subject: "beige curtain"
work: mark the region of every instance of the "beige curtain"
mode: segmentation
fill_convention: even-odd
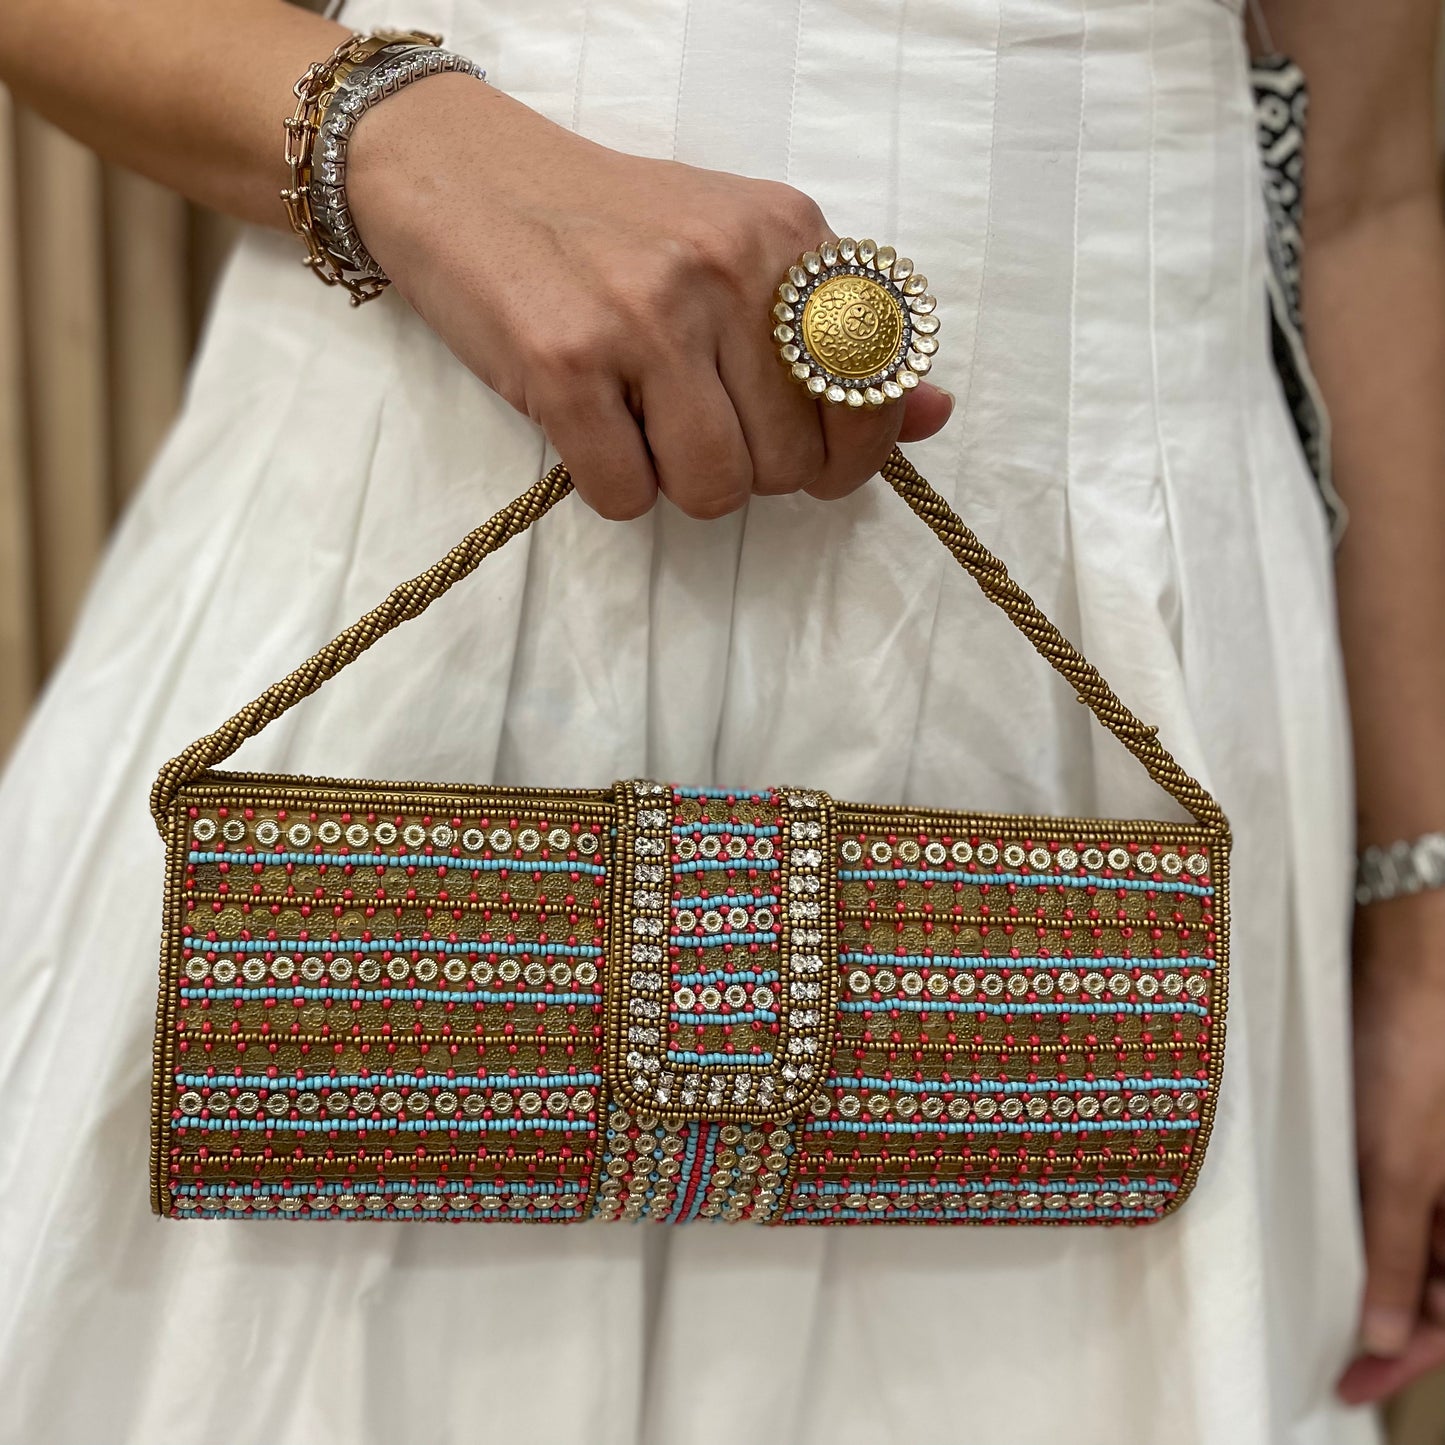
[[[177,408],[207,296],[232,234],[232,226],[140,178],[104,165],[84,149],[12,102],[0,86],[0,763],[4,758],[48,669],[61,652],[111,525],[137,483]],[[1391,1445],[1445,1445],[1445,1376],[1444,1372],[1407,1395],[1392,1411]]]
[[[141,476],[177,408],[204,301],[231,228],[145,180],[101,164],[93,155],[20,106],[0,86],[0,760],[13,742],[40,683],[61,652],[111,524]]]

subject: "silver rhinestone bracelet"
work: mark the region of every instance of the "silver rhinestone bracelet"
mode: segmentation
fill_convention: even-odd
[[[348,142],[361,116],[374,105],[416,81],[442,73],[462,73],[485,82],[487,72],[466,56],[424,45],[400,44],[382,49],[338,88],[328,105],[317,133],[311,187],[312,212],[329,245],[359,273],[384,281],[385,273],[368,252],[354,225],[345,187]]]
[[[1387,846],[1370,846],[1359,857],[1355,893],[1357,903],[1364,905],[1429,890],[1445,888],[1445,832],[1433,832],[1412,841],[1399,841]]]

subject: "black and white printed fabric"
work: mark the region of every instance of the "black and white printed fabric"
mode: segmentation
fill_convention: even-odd
[[[1308,101],[1306,78],[1297,63],[1281,55],[1258,56],[1252,63],[1251,78],[1255,99],[1267,218],[1268,282],[1274,360],[1303,450],[1329,516],[1333,535],[1338,542],[1346,521],[1345,509],[1331,482],[1329,418],[1306,356],[1300,298],[1304,146]]]

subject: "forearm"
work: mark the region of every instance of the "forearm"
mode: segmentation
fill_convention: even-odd
[[[1428,184],[1378,207],[1359,207],[1342,226],[1306,243],[1305,310],[1311,354],[1331,414],[1335,479],[1352,516],[1338,556],[1339,611],[1354,725],[1359,828],[1362,843],[1385,842],[1445,827],[1445,468],[1445,233],[1438,192]]]
[[[274,226],[286,224],[278,193],[289,179],[283,160],[283,120],[293,109],[292,86],[309,64],[328,55],[347,33],[343,26],[274,0],[0,0],[0,79],[22,101],[107,158],[149,176],[205,204],[244,219]]]

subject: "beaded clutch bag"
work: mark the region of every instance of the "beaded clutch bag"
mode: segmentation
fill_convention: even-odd
[[[152,1205],[169,1217],[538,1221],[718,1219],[759,1224],[1149,1222],[1179,1207],[1204,1158],[1222,1066],[1228,927],[1228,825],[1220,810],[896,450],[883,475],[1079,697],[1195,820],[1191,824],[1014,816],[842,803],[805,787],[734,791],[631,781],[587,792],[349,781],[213,771],[235,749],[532,524],[571,489],[560,466],[292,673],[161,770],[151,804],[168,853],[153,1100]]]

